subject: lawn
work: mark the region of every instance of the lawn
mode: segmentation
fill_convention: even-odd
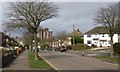
[[[31,68],[39,68],[48,69],[52,69],[52,68],[46,61],[41,58],[38,59],[40,60],[34,60],[34,52],[33,54],[30,50],[29,53],[29,64]]]
[[[112,59],[110,56],[97,56],[94,58],[99,58],[100,59],[112,61],[117,62],[119,61],[120,63],[120,57],[115,57],[115,55]]]

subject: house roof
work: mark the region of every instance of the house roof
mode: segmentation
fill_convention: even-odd
[[[96,27],[90,30],[83,34],[108,34],[110,32],[104,27]]]
[[[78,29],[76,30],[75,30],[72,32],[67,35],[69,36],[83,36],[83,33],[79,31],[79,29]]]

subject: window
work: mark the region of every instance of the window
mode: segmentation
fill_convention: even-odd
[[[93,40],[98,40],[98,38],[94,38]]]
[[[91,35],[87,35],[87,37],[91,37]]]
[[[94,44],[98,44],[98,42],[94,42]]]
[[[94,35],[97,36],[97,34]]]
[[[91,44],[91,41],[87,41],[87,44]]]
[[[104,34],[102,34],[102,37],[104,37]]]
[[[108,41],[108,44],[111,44],[111,41]]]

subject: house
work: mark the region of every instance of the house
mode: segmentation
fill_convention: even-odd
[[[87,44],[88,46],[92,46],[93,44],[97,46],[98,47],[103,47],[101,46],[106,47],[107,47],[111,46],[110,41],[111,43],[110,35],[108,31],[105,27],[96,27],[92,29],[85,33],[84,34],[84,44]],[[113,39],[113,43],[117,43],[118,41],[118,34],[114,34]]]
[[[11,39],[10,34],[8,35],[6,34],[6,30],[5,32],[0,32],[0,46],[5,47],[6,47],[10,46],[15,45],[13,46],[18,45],[17,41],[15,41],[12,37]]]
[[[68,39],[70,40],[67,41],[68,45],[72,45],[71,41],[72,37],[76,36],[83,37],[83,33],[78,29],[75,29],[73,32],[69,33],[68,34]]]

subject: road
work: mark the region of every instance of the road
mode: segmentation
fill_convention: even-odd
[[[118,70],[118,65],[109,63],[103,62],[97,59],[89,57],[83,57],[79,55],[71,53],[63,52],[64,53],[60,52],[50,51],[51,52],[47,51],[40,51],[39,54],[40,55],[44,58],[58,70]]]
[[[93,51],[95,50],[87,50],[81,51],[83,50],[79,51],[74,51],[70,50],[72,51],[67,51],[67,53],[77,54],[78,55],[82,55],[82,52],[84,52],[85,56],[109,56],[109,51],[105,50]]]

